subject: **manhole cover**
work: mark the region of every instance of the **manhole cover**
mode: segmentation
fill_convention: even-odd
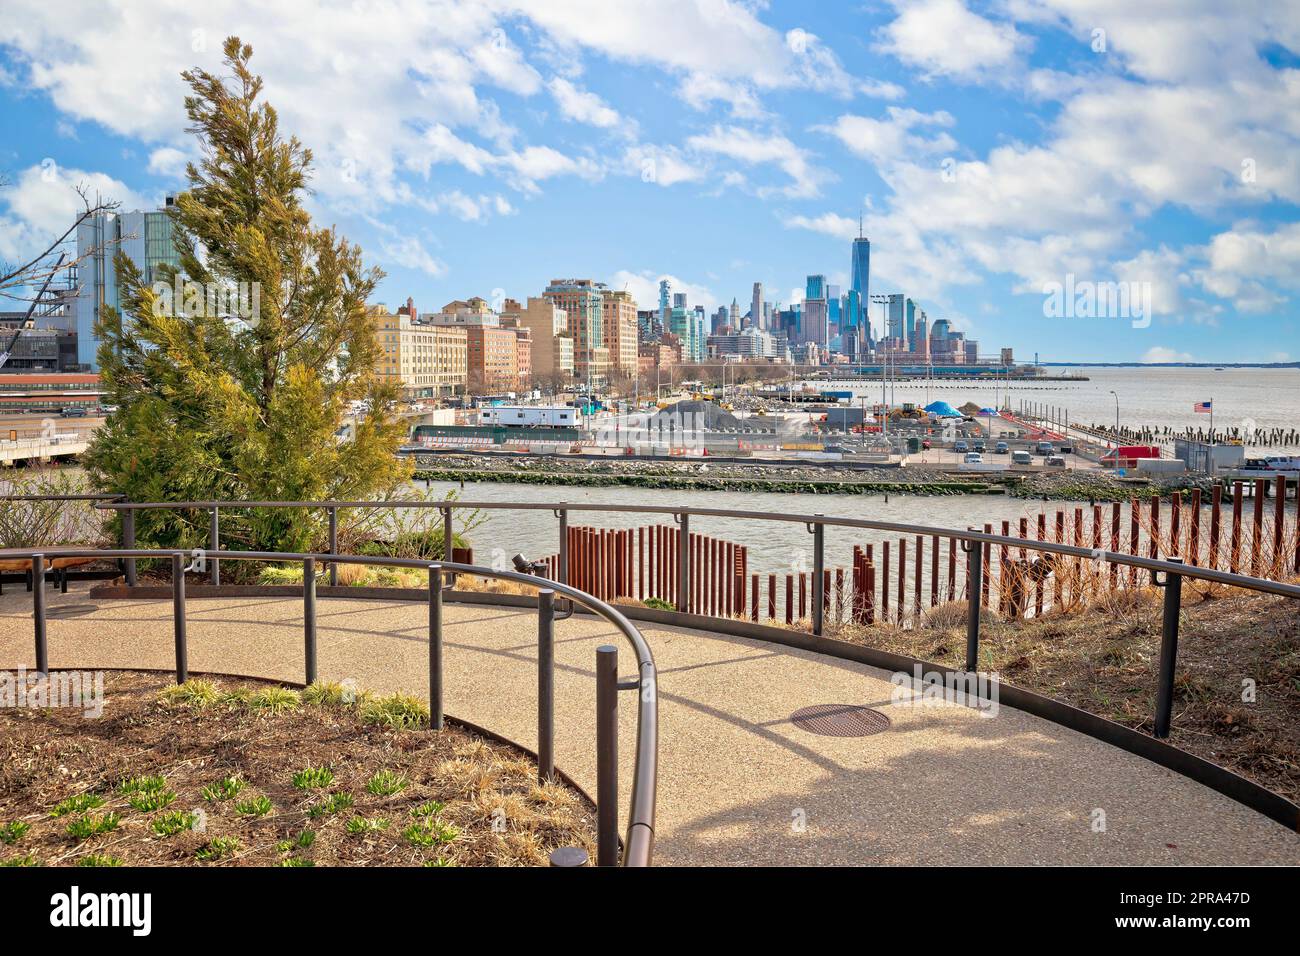
[[[863,737],[882,732],[890,726],[890,718],[884,714],[864,706],[844,704],[821,704],[800,709],[791,716],[791,721],[796,727],[817,735],[839,737]]]
[[[67,605],[59,605],[47,607],[46,612],[47,617],[54,617],[77,616],[90,614],[97,610],[97,606],[93,604],[69,604]]]

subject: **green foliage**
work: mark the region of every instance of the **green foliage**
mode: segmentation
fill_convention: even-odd
[[[404,790],[409,782],[406,777],[394,772],[384,769],[374,774],[367,783],[367,790],[372,794],[380,796],[390,796]]]
[[[448,843],[454,840],[459,834],[459,830],[454,826],[428,817],[428,819],[413,823],[403,831],[403,836],[413,845],[427,847],[440,843]]]
[[[107,401],[118,408],[98,433],[83,461],[96,483],[138,501],[359,499],[385,495],[406,480],[410,467],[394,455],[406,430],[395,414],[396,386],[374,374],[379,350],[366,304],[383,274],[364,265],[361,250],[330,228],[316,228],[305,206],[313,155],[295,138],[281,133],[276,112],[261,98],[262,80],[249,69],[252,49],[232,36],[223,46],[227,77],[196,68],[182,74],[190,92],[184,103],[201,158],[187,168],[188,187],[170,211],[179,267],[159,266],[154,286],[120,250],[115,262],[122,309],[104,309],[99,325],[101,374]],[[223,536],[228,544],[254,550],[307,550],[322,537],[324,515],[304,509],[229,509],[223,512]],[[140,511],[135,530],[139,547],[191,547],[206,543],[207,512]],[[354,399],[367,407],[346,442],[335,438]]]
[[[38,866],[39,864],[34,854],[29,853],[24,855],[8,858],[0,862],[0,867],[31,867]]]
[[[649,608],[664,610],[674,610],[675,608],[672,603],[656,597],[643,598],[643,604]]]
[[[230,837],[218,837],[212,839],[197,851],[195,855],[198,860],[205,862],[217,861],[232,855],[241,849],[240,841],[236,838]]]
[[[140,776],[123,779],[118,785],[117,790],[120,794],[127,795],[156,793],[163,790],[166,786],[165,777],[158,775],[151,776]]]
[[[57,804],[51,812],[51,816],[60,817],[72,813],[81,813],[102,806],[105,802],[103,798],[95,794],[88,793],[67,798]]]
[[[346,832],[353,835],[360,835],[365,833],[382,831],[390,825],[390,821],[386,818],[367,818],[359,816],[354,816],[348,820],[345,826]]]
[[[430,717],[428,706],[417,698],[398,692],[391,695],[369,699],[361,706],[360,713],[364,722],[380,724],[399,729],[406,729],[424,726],[428,724]]]
[[[169,790],[157,790],[132,794],[128,799],[128,803],[135,809],[141,812],[152,812],[163,809],[174,801],[177,795]]]
[[[62,544],[101,544],[106,537],[104,523],[107,512],[94,508],[93,502],[60,500],[60,496],[83,494],[93,491],[83,474],[63,469],[34,468],[11,470],[5,479],[5,497],[0,499],[0,549],[13,549]],[[14,500],[25,496],[32,500]]]
[[[84,840],[94,836],[113,831],[120,825],[120,816],[116,813],[110,812],[102,815],[83,814],[72,819],[66,827],[66,831],[69,836],[77,840]]]
[[[12,845],[22,839],[30,829],[30,825],[21,821],[10,821],[0,826],[0,843],[7,845]]]
[[[296,691],[286,688],[272,686],[264,689],[252,695],[248,700],[248,706],[255,710],[263,710],[271,714],[277,714],[298,709],[300,705],[300,695]]]
[[[204,787],[201,792],[204,799],[210,802],[217,802],[232,799],[246,786],[243,780],[233,776],[227,776],[215,784]]]
[[[410,811],[412,816],[417,817],[430,817],[435,815],[442,811],[445,807],[444,803],[434,800],[429,800],[417,806]]]
[[[305,687],[301,694],[301,699],[304,704],[325,707],[341,707],[356,700],[357,693],[341,683],[319,680]]]
[[[88,854],[78,860],[77,866],[82,867],[119,867],[123,865],[123,860],[118,857],[107,854]]]
[[[198,821],[197,814],[181,811],[170,811],[155,817],[151,824],[152,832],[161,837],[168,837],[184,831],[193,829]]]
[[[326,767],[314,768],[309,767],[295,773],[292,778],[294,786],[300,789],[309,789],[326,787],[334,780],[334,773]]]
[[[332,794],[327,798],[309,807],[306,814],[313,819],[352,808],[354,804],[354,799],[351,794],[342,792]]]
[[[266,796],[260,795],[255,797],[250,797],[236,803],[235,808],[238,813],[248,816],[263,816],[272,810],[272,803]]]
[[[181,684],[168,687],[159,695],[165,703],[201,708],[217,702],[222,699],[213,682],[199,679],[191,679]]]
[[[298,857],[291,857],[283,860],[277,865],[281,867],[314,867],[315,863],[311,860]]]

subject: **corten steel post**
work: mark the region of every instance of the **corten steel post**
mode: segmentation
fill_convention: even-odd
[[[135,510],[131,508],[127,508],[122,511],[123,531],[123,550],[134,550],[136,545]],[[128,587],[135,587],[137,582],[137,567],[135,558],[126,558],[126,583]]]
[[[539,589],[538,594],[538,757],[539,782],[551,782],[555,778],[554,743],[554,611],[555,591],[548,589]]]
[[[328,510],[328,533],[329,537],[328,546],[331,554],[338,554],[338,509],[331,506]],[[331,586],[338,586],[337,562],[330,562],[329,569],[329,582]]]
[[[221,582],[220,573],[220,560],[215,556],[219,551],[219,507],[215,505],[211,508],[210,519],[210,532],[209,537],[210,583],[215,586],[219,586]]]
[[[43,674],[48,673],[48,654],[44,581],[44,555],[37,553],[31,558],[33,587],[33,612],[36,670]]]
[[[441,730],[443,726],[442,626],[442,596],[443,586],[441,565],[431,564],[428,568],[429,683],[430,725],[433,730]]]
[[[316,592],[315,561],[314,557],[306,557],[303,562],[304,641],[305,653],[305,684],[313,684],[317,678]]]
[[[812,526],[813,543],[812,631],[814,635],[822,636],[824,624],[824,525],[819,522]]]
[[[678,611],[689,613],[691,609],[690,604],[691,579],[690,575],[691,567],[689,521],[689,513],[680,513],[679,518],[678,541],[678,556],[676,600],[676,607]]]
[[[188,678],[187,644],[185,602],[184,554],[177,552],[172,555],[173,621],[175,652],[175,667],[177,684],[184,684]]]
[[[568,510],[563,508],[554,513],[560,517],[560,557],[559,584],[568,584]]]
[[[617,680],[618,655],[617,648],[611,645],[602,645],[596,649],[596,733],[597,765],[597,865],[603,867],[618,865],[618,797]]]
[[[1155,723],[1155,737],[1163,739],[1169,736],[1172,713],[1174,676],[1176,664],[1181,597],[1182,575],[1174,572],[1165,572],[1161,644]],[[1172,563],[1182,563],[1180,557],[1167,559]]]
[[[454,558],[453,552],[454,546],[453,515],[451,507],[442,508],[443,516],[444,552],[442,558],[444,562],[452,562]],[[448,574],[448,585],[454,587],[455,583],[455,574]]]
[[[972,672],[977,670],[981,605],[979,595],[981,594],[983,566],[983,548],[979,542],[963,541],[962,546],[968,556],[968,579],[967,598],[968,608],[967,617],[966,670]],[[978,531],[972,528],[967,530]]]

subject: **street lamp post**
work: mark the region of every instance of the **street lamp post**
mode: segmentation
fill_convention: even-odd
[[[1119,439],[1120,420],[1119,401],[1117,392],[1111,389],[1110,394],[1115,397],[1116,415],[1116,422],[1115,427],[1116,443]]]

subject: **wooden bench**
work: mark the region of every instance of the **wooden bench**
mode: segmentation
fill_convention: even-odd
[[[67,593],[67,572],[69,568],[91,564],[100,559],[92,557],[62,557],[49,559],[47,563],[47,572],[53,572],[61,592]],[[0,559],[0,572],[24,572],[26,576],[26,587],[29,592],[33,587],[31,559]],[[0,594],[3,594],[3,584],[0,580]]]

